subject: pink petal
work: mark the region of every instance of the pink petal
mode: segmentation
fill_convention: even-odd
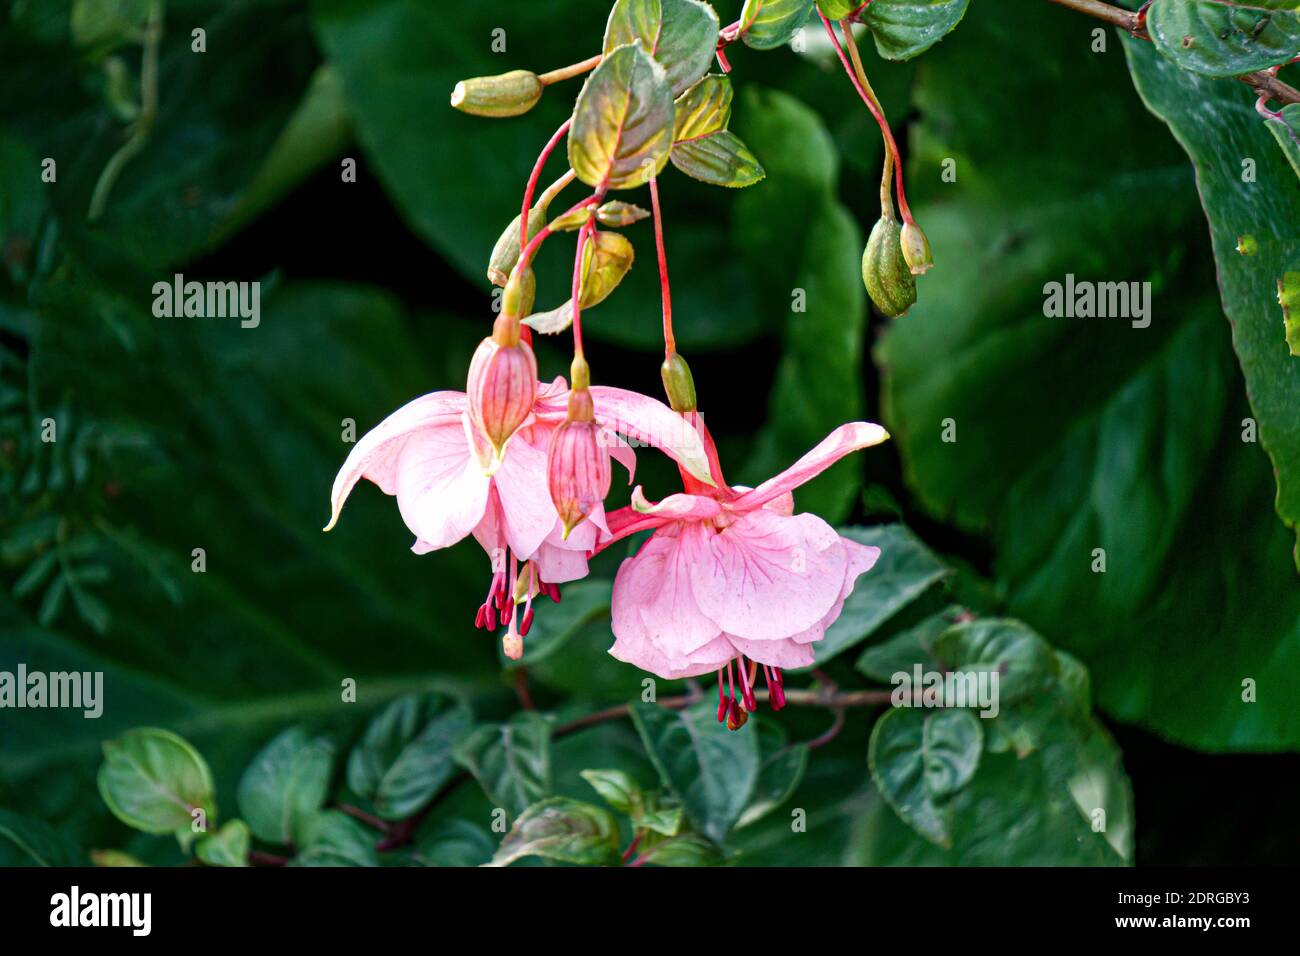
[[[615,578],[612,601],[612,625],[615,636],[635,643],[646,642],[667,659],[683,658],[705,646],[719,634],[720,628],[701,612],[694,598],[691,580],[701,562],[708,560],[707,532],[696,523],[668,526],[679,531],[674,535],[659,532],[652,536],[635,556],[624,561]]]
[[[789,468],[739,497],[732,505],[738,510],[749,510],[759,508],[767,502],[805,483],[851,452],[883,442],[889,438],[888,433],[878,425],[872,423],[857,422],[841,425]]]
[[[443,426],[458,421],[466,403],[465,395],[459,392],[443,391],[421,396],[394,412],[362,437],[351,450],[335,479],[331,494],[331,518],[324,530],[329,531],[336,524],[345,500],[356,483],[363,477],[371,480],[390,496],[396,493],[396,462],[407,439],[421,429]]]
[[[632,493],[632,507],[635,512],[644,515],[657,517],[666,520],[709,520],[719,515],[723,509],[716,500],[708,497],[681,493],[671,495],[656,504],[650,503],[645,497],[641,486],[637,486]]]
[[[694,428],[668,406],[644,395],[609,386],[593,386],[590,391],[594,402],[597,420],[604,425],[662,451],[701,481],[712,486],[707,456],[703,443]]]
[[[839,535],[819,517],[809,514],[786,517],[761,510],[751,512],[708,540],[710,561],[697,561],[694,567],[695,594],[700,609],[725,632],[749,640],[780,640],[817,625],[840,598],[845,574],[846,552]]]
[[[609,651],[611,656],[668,680],[684,679],[714,672],[737,655],[726,635],[720,635],[699,649],[684,656],[666,654],[651,642],[638,637],[618,637]]]
[[[636,459],[634,450],[614,432],[607,428],[601,428],[600,437],[604,447],[608,449],[611,456],[622,465],[628,471],[628,483],[631,484],[635,477]]]
[[[737,652],[762,664],[783,668],[798,668],[810,666],[816,661],[811,643],[798,643],[793,639],[777,640],[746,640],[729,634],[725,636]]]
[[[454,422],[438,427],[426,427],[408,436],[394,467],[396,497],[400,512],[407,526],[429,550],[451,546],[468,535],[483,518],[488,499],[489,481],[472,458],[458,417]]]
[[[540,424],[517,431],[507,444],[504,459],[491,479],[499,495],[503,513],[504,532],[511,551],[522,561],[530,558],[555,526],[559,517],[550,497],[547,483],[546,448],[553,427]]]

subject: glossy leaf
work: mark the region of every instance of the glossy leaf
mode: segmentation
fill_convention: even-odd
[[[703,137],[679,143],[673,147],[670,157],[674,166],[691,177],[710,184],[740,189],[764,179],[765,172],[755,156],[738,136],[728,130],[721,130]]]
[[[348,787],[371,802],[380,818],[396,820],[412,815],[433,797],[454,772],[453,747],[470,730],[471,716],[468,709],[439,695],[408,695],[393,702],[371,721],[363,737],[348,757]]]
[[[637,855],[641,865],[650,865],[680,867],[702,867],[723,865],[726,861],[726,856],[716,844],[701,835],[693,833],[687,833],[656,842]]]
[[[1215,0],[1154,0],[1146,13],[1146,28],[1156,49],[1180,68],[1208,76],[1229,77],[1289,62],[1300,50],[1300,13],[1261,9],[1257,6],[1222,3]]]
[[[958,25],[966,11],[969,0],[874,0],[863,12],[863,21],[872,33],[880,56],[889,60],[907,60],[927,50],[942,39]]]
[[[299,853],[290,862],[290,866],[317,867],[374,867],[379,865],[375,844],[379,835],[357,820],[337,810],[323,810],[306,820],[294,840]]]
[[[617,865],[620,861],[618,824],[613,816],[605,809],[564,797],[553,797],[528,807],[514,823],[491,862],[492,866],[505,866],[523,857],[534,856],[570,863],[586,865]]]
[[[729,76],[709,73],[679,96],[674,104],[675,122],[673,139],[675,144],[685,140],[695,139],[726,128],[730,119],[733,89]]]
[[[759,771],[753,798],[737,822],[736,829],[751,825],[782,805],[797,788],[807,767],[810,752],[805,744],[790,744],[777,724],[763,720],[757,725],[760,757]]]
[[[205,761],[189,743],[169,731],[150,727],[131,731],[103,745],[104,757],[98,776],[99,792],[113,814],[130,826],[148,833],[161,834],[190,830],[195,820],[194,811],[203,810],[206,825],[215,825],[216,811],[211,773]]]
[[[550,723],[545,718],[532,712],[522,712],[506,723],[485,725],[474,729],[455,749],[455,760],[471,772],[494,805],[505,809],[512,818],[516,817],[532,804],[548,795],[551,789]]]
[[[251,840],[250,827],[241,820],[231,820],[223,825],[218,831],[206,834],[198,840],[195,846],[195,852],[198,859],[210,866],[225,867],[242,867],[249,866],[248,857]]]
[[[741,39],[746,45],[759,50],[773,49],[788,44],[808,20],[814,8],[814,0],[746,0],[739,19],[741,26]]]
[[[598,188],[626,189],[641,185],[658,174],[665,164],[672,146],[673,109],[672,92],[662,68],[640,45],[628,45],[607,53],[583,86],[574,109],[573,122],[568,135],[568,162],[581,181]]]
[[[1058,663],[1050,646],[1039,636],[1019,621],[1004,619],[979,619],[954,625],[939,636],[933,647],[935,655],[952,670],[967,673],[997,673],[999,677],[999,695],[1002,703],[1010,704],[1049,687],[1058,675]]]
[[[935,662],[933,655],[934,644],[940,636],[954,624],[957,609],[950,609],[929,616],[911,627],[865,649],[855,664],[856,669],[861,673],[881,683],[893,683],[896,674],[912,674],[915,665],[920,664],[927,669]]]
[[[311,739],[302,728],[290,728],[271,741],[254,759],[242,776],[237,793],[239,810],[248,827],[259,839],[278,844],[290,844],[297,826],[320,809],[325,800],[333,767],[334,746],[328,739],[321,737]]]
[[[606,26],[603,51],[607,56],[622,45],[638,42],[663,66],[675,97],[695,82],[705,71],[713,58],[719,30],[718,16],[710,5],[699,0],[616,0]]]
[[[714,841],[721,842],[744,810],[758,780],[759,759],[753,718],[738,731],[728,731],[716,721],[716,704],[707,700],[680,711],[672,711],[653,704],[633,704],[631,710],[633,721],[651,759],[665,784],[672,790],[697,828]]]

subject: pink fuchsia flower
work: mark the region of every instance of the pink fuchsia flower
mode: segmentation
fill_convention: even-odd
[[[718,672],[719,718],[734,730],[745,720],[736,699],[736,681],[746,711],[755,710],[754,684],[761,665],[775,709],[784,704],[782,670],[814,663],[814,645],[837,618],[859,575],[873,567],[880,550],[843,537],[815,514],[793,514],[793,491],[848,453],[883,442],[889,435],[878,425],[860,422],[842,425],[787,470],[752,489],[731,488],[723,479],[715,448],[701,417],[693,412],[685,416],[695,424],[708,451],[715,487],[708,487],[683,474],[686,491],[651,505],[636,487],[632,506],[609,514],[610,535],[601,537],[600,548],[647,528],[655,531],[635,556],[623,561],[615,580],[612,603],[613,656],[670,680]]]
[[[598,532],[609,532],[600,503],[567,539],[547,486],[547,453],[550,437],[566,418],[568,389],[562,377],[537,388],[531,411],[509,439],[499,461],[490,441],[470,420],[466,394],[449,390],[421,396],[396,411],[357,442],[336,477],[331,494],[332,513],[326,532],[335,526],[346,498],[360,479],[367,478],[396,499],[404,522],[417,539],[411,549],[418,554],[452,546],[472,533],[492,561],[492,578],[486,599],[477,612],[476,624],[490,630],[497,626],[497,614],[509,625],[505,648],[516,657],[523,651],[519,639],[532,622],[532,598],[541,593],[559,601],[559,584],[579,579],[587,574],[587,555],[596,545]],[[635,455],[616,432],[659,447],[677,462],[683,473],[709,478],[709,467],[702,441],[692,429],[682,428],[680,418],[660,402],[620,388],[592,387],[594,413],[609,452],[634,475]],[[520,631],[516,632],[516,604],[525,605]]]

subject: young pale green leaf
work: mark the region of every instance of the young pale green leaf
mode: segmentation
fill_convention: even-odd
[[[623,45],[638,42],[663,66],[675,97],[695,82],[707,69],[716,49],[719,27],[717,14],[709,4],[695,0],[617,0],[612,9],[607,24],[602,51],[607,55]]]
[[[471,772],[494,805],[505,809],[513,817],[518,817],[527,807],[551,793],[550,722],[535,712],[522,712],[503,724],[489,724],[478,727],[455,748],[455,760]]]
[[[678,97],[674,105],[675,117],[674,142],[678,144],[685,140],[695,139],[726,128],[730,119],[733,88],[728,75],[710,74],[702,78]]]
[[[1300,174],[1300,104],[1289,104],[1280,111],[1281,119],[1268,119],[1265,124],[1277,141],[1288,161],[1298,177]]]
[[[580,774],[611,807],[630,816],[638,815],[645,808],[645,796],[639,784],[627,773],[617,770],[583,770]]]
[[[899,61],[913,58],[936,44],[955,28],[966,12],[969,0],[874,0],[863,12],[863,22],[872,32],[878,53],[885,59]]]
[[[248,860],[251,838],[249,826],[241,820],[236,819],[226,823],[216,832],[203,835],[195,844],[195,853],[200,860],[210,866],[225,867],[244,867],[249,865]]]
[[[469,730],[472,721],[468,709],[437,694],[405,696],[393,702],[371,721],[364,735],[349,757],[347,773],[349,788],[373,803],[377,814],[384,819],[401,819],[414,813],[437,793],[454,771],[453,747]]]
[[[880,548],[881,554],[872,569],[859,577],[838,618],[827,630],[823,639],[815,645],[817,664],[821,666],[838,654],[867,638],[893,615],[950,574],[949,570],[916,536],[901,524],[864,528],[840,528],[840,533],[864,545]]]
[[[641,865],[650,865],[680,867],[698,867],[719,866],[727,862],[726,855],[717,844],[696,833],[685,833],[652,844],[638,855]]]
[[[757,724],[760,760],[758,776],[752,800],[744,810],[736,824],[738,830],[757,822],[788,799],[799,785],[807,766],[809,751],[805,744],[789,744],[785,734],[777,724],[764,721]]]
[[[679,806],[663,806],[652,800],[652,804],[642,815],[635,819],[634,826],[648,830],[666,837],[674,837],[681,831],[684,821],[684,809]]]
[[[924,837],[943,846],[951,846],[952,811],[947,799],[969,782],[978,766],[983,737],[978,718],[966,710],[947,710],[893,709],[878,719],[871,736],[868,760],[873,780],[883,796],[905,822]]]
[[[78,846],[64,834],[43,821],[35,818],[0,809],[0,867],[50,866],[79,866],[85,863],[84,856]]]
[[[680,801],[690,819],[710,839],[721,842],[748,804],[757,782],[759,765],[755,719],[737,731],[729,731],[717,722],[715,704],[705,701],[678,712],[654,704],[634,703],[631,707],[631,716],[649,755],[663,781]]]
[[[321,808],[327,793],[333,765],[334,745],[325,737],[310,738],[303,729],[295,727],[285,731],[274,739],[255,757],[242,776],[237,791],[238,808],[249,828],[259,839],[278,844],[289,844],[300,823]]]
[[[568,160],[580,180],[596,188],[627,189],[641,185],[657,175],[665,165],[672,147],[673,109],[672,92],[662,67],[639,45],[627,45],[607,53],[585,83],[577,99],[568,138]]]
[[[816,4],[820,12],[833,21],[841,20],[855,11],[862,5],[861,0],[816,0]]]
[[[1222,3],[1215,0],[1155,0],[1147,10],[1146,22],[1147,30],[1156,49],[1183,69],[1212,77],[1230,77],[1288,62],[1300,51],[1300,13],[1261,9],[1257,6]]]
[[[155,728],[142,728],[129,731],[116,740],[103,744],[104,760],[99,769],[98,786],[101,796],[112,813],[129,826],[148,833],[163,834],[190,829],[195,819],[194,811],[202,810],[206,825],[215,823],[216,811],[211,773],[204,759],[187,741],[168,731]]]
[[[522,857],[533,856],[581,865],[617,865],[620,861],[618,824],[614,817],[603,808],[564,797],[553,797],[528,807],[515,822],[491,862],[491,866],[506,866]]]
[[[97,867],[113,868],[124,867],[144,867],[148,865],[136,857],[124,852],[115,850],[91,850],[89,854],[92,864]]]
[[[1008,619],[979,619],[954,625],[944,632],[935,643],[934,652],[950,669],[977,673],[986,672],[999,674],[999,699],[1004,706],[1051,687],[1058,675],[1059,666],[1053,650],[1045,640],[1020,621]]]
[[[671,158],[673,165],[681,171],[699,180],[710,184],[734,188],[741,188],[759,182],[766,174],[758,160],[739,137],[727,130],[720,130],[706,136],[676,144],[672,149]]]
[[[354,818],[337,810],[323,810],[307,819],[295,835],[295,844],[300,852],[288,865],[307,867],[374,867],[380,865],[375,844],[380,835]]]
[[[746,45],[759,50],[773,49],[789,43],[807,21],[814,7],[814,0],[746,0],[740,16],[741,38]]]

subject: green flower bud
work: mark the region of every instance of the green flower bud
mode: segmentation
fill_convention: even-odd
[[[933,261],[930,246],[927,238],[919,226],[914,222],[906,222],[902,225],[900,239],[903,255],[912,275],[922,275],[933,266]]]
[[[535,301],[536,281],[535,274],[530,267],[517,265],[512,271],[503,293],[501,305],[503,314],[517,318],[527,315],[531,312]]]
[[[486,275],[494,285],[505,286],[512,270],[520,258],[520,215],[516,215],[510,224],[499,237],[492,251]],[[539,202],[529,211],[528,232],[529,237],[535,236],[546,223],[549,203]]]
[[[458,83],[454,89],[450,101],[452,107],[469,114],[490,117],[508,117],[520,115],[527,112],[540,100],[544,87],[535,73],[524,70],[517,70],[495,76],[471,78]]]
[[[894,317],[903,315],[916,301],[915,279],[904,258],[899,222],[891,218],[881,218],[873,228],[862,257],[862,274],[865,287],[873,303],[885,316]]]
[[[692,375],[686,362],[680,354],[674,352],[661,366],[661,378],[672,409],[680,413],[690,412],[696,410],[697,404],[696,393]]]

